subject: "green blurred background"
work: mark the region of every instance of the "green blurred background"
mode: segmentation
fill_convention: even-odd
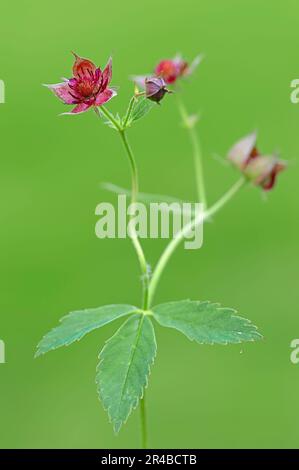
[[[149,72],[161,58],[173,57],[179,51],[189,60],[204,51],[206,58],[192,79],[184,85],[185,101],[190,112],[202,112],[199,130],[204,151],[204,163],[209,202],[215,201],[239,176],[230,168],[222,165],[212,155],[224,155],[233,142],[254,129],[259,129],[259,146],[264,153],[277,150],[290,162],[288,171],[280,176],[277,187],[265,200],[258,189],[246,188],[205,228],[203,249],[196,251],[178,250],[164,274],[156,296],[156,302],[188,298],[217,301],[234,308],[257,324],[265,337],[264,342],[227,347],[198,346],[173,330],[157,328],[158,356],[152,372],[148,394],[150,446],[160,448],[206,448],[297,447],[299,439],[299,367],[290,362],[290,341],[299,336],[298,307],[298,198],[299,106],[290,103],[290,81],[299,77],[298,42],[298,5],[297,1],[221,0],[150,1],[146,5],[139,1],[98,1],[73,2],[25,0],[17,4],[7,2],[1,6],[0,77],[6,83],[6,104],[0,106],[1,132],[1,301],[0,336],[6,343],[6,364],[0,366],[0,446],[12,448],[96,448],[137,447],[139,443],[139,412],[135,411],[117,438],[97,397],[94,380],[98,354],[104,342],[116,330],[117,323],[92,333],[79,343],[34,360],[35,346],[43,334],[56,325],[59,318],[70,310],[113,303],[139,303],[140,292],[138,267],[130,240],[98,240],[94,233],[96,204],[104,200],[115,200],[99,187],[102,180],[128,187],[130,175],[121,145],[116,134],[89,113],[75,117],[57,115],[66,109],[41,83],[57,83],[61,76],[69,76],[73,60],[70,51],[89,57],[103,66],[111,53],[114,60],[113,85],[120,85],[119,96],[108,105],[112,111],[124,110],[133,90],[128,75]],[[129,136],[137,156],[142,190],[195,199],[195,190],[191,151],[187,135],[181,125],[174,98],[169,95],[162,105],[131,130]],[[155,263],[165,244],[163,240],[149,240],[144,245],[151,263]]]

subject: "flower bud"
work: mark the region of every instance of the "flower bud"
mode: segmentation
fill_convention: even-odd
[[[158,77],[151,77],[145,79],[145,92],[146,98],[158,103],[162,100],[165,94],[171,92],[166,88],[166,84],[165,82],[162,78]]]
[[[238,141],[230,150],[228,154],[228,159],[236,166],[240,169],[243,170],[251,160],[255,158],[258,154],[256,147],[256,143],[257,137],[256,133],[252,133]]]
[[[243,174],[254,183],[252,184],[262,187],[263,190],[267,191],[272,189],[276,181],[277,175],[286,168],[286,162],[279,160],[277,156],[273,155],[269,155],[263,156],[259,155],[259,156],[251,160],[248,164]]]
[[[261,155],[256,146],[256,141],[257,137],[255,132],[238,141],[231,149],[228,154],[228,158],[243,174],[243,175],[255,185],[260,186],[263,190],[267,191],[272,189],[276,181],[277,174],[284,170],[286,167],[286,163],[274,155]]]

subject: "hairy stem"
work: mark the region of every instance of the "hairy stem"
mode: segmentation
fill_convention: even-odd
[[[158,284],[162,274],[170,258],[178,246],[184,238],[192,229],[198,225],[211,217],[221,209],[240,189],[244,184],[246,180],[242,177],[213,205],[208,209],[201,214],[199,218],[196,218],[182,228],[170,242],[162,254],[157,264],[152,276],[149,287],[149,306],[152,301]]]
[[[134,156],[133,152],[127,138],[125,131],[121,126],[115,119],[111,113],[102,105],[101,111],[106,117],[117,129],[122,141],[129,161],[131,172],[131,205],[136,204],[138,199],[138,174],[137,167]],[[141,245],[137,235],[133,230],[130,234],[133,243],[139,262],[142,275],[143,285],[143,307],[146,311],[148,302],[149,275],[147,262]],[[100,118],[100,114],[98,108],[95,108],[96,113]]]
[[[122,128],[118,122],[110,112],[103,106],[101,106],[101,111],[106,117],[115,127],[119,132],[120,130],[121,132]],[[98,108],[96,107],[94,107],[95,112],[98,117],[101,118],[100,112]]]
[[[203,204],[204,210],[207,206],[207,202],[203,171],[202,156],[200,141],[198,136],[195,130],[195,122],[192,122],[192,118],[188,114],[184,104],[178,92],[176,95],[177,97],[178,106],[183,123],[185,128],[188,130],[193,150],[194,167],[195,171],[196,185],[198,202]]]
[[[149,278],[148,267],[147,262],[141,245],[138,237],[134,230],[130,235],[138,257],[143,279],[143,309],[147,311],[148,305]],[[120,133],[121,138],[129,159],[131,168],[132,178],[132,185],[131,204],[133,205],[137,203],[138,195],[138,175],[137,168],[132,150],[129,144],[126,134],[123,129]]]

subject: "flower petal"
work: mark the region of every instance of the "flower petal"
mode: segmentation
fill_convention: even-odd
[[[96,70],[96,67],[93,62],[92,62],[88,59],[82,58],[77,55],[77,54],[73,53],[75,57],[75,62],[73,66],[73,74],[75,78],[83,79],[84,77],[89,78],[95,77],[94,76]]]
[[[70,115],[79,114],[88,111],[89,109],[94,103],[90,102],[88,103],[84,102],[81,102],[83,103],[79,103],[78,105],[73,108],[71,112],[62,113],[61,115]]]
[[[178,64],[172,60],[168,59],[159,62],[155,69],[155,75],[159,77],[161,77],[165,80],[166,84],[171,84],[175,82],[179,76],[180,72]]]
[[[108,62],[103,72],[102,77],[102,89],[104,89],[107,87],[111,80],[112,76],[112,58],[110,57]]]
[[[257,138],[257,134],[255,132],[238,141],[230,150],[228,154],[228,159],[232,161],[236,166],[242,170],[245,168],[251,158],[256,156],[254,152]]]
[[[117,94],[116,90],[112,89],[106,89],[106,90],[99,94],[97,96],[94,104],[97,106],[100,106],[107,102],[115,96],[117,95]]]
[[[196,56],[191,63],[190,66],[189,65],[184,73],[184,75],[188,76],[191,75],[200,64],[204,58],[204,54],[200,54]]]
[[[52,91],[53,91],[56,96],[62,101],[66,104],[74,104],[78,102],[77,100],[78,98],[76,94],[69,86],[69,82],[64,82],[62,83],[55,84],[49,85],[44,85],[48,88]]]
[[[137,84],[140,88],[145,89],[145,81],[148,76],[150,76],[150,74],[146,75],[134,75],[130,76],[130,79]]]

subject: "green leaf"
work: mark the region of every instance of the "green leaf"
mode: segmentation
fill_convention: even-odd
[[[135,104],[130,116],[129,122],[128,122],[127,126],[131,125],[132,123],[144,117],[154,106],[154,104],[146,98],[140,98],[136,104]]]
[[[153,363],[156,353],[156,342],[154,330],[152,323],[148,316],[143,314],[139,314],[133,316],[126,321],[115,334],[106,343],[99,356],[100,361],[97,368],[96,380],[99,397],[102,402],[116,433],[120,430],[121,426],[125,423],[132,410],[136,408],[143,395],[144,388],[147,387],[148,379],[150,372],[150,368]]]
[[[215,303],[185,300],[183,301],[166,303],[157,306],[152,309],[155,319],[163,326],[177,329],[184,334],[190,339],[202,344],[218,344],[239,343],[245,341],[254,341],[263,338],[258,332],[256,327],[248,320],[236,315],[236,311],[230,308],[224,308]]]
[[[45,335],[38,345],[35,357],[39,356],[62,346],[67,346],[77,340],[79,340],[88,333],[93,330],[111,322],[118,318],[128,314],[140,311],[138,308],[130,305],[109,305],[101,307],[72,312],[60,320],[61,324]]]
[[[99,111],[101,116],[103,120],[103,123],[109,127],[118,131],[119,129],[116,125],[105,116],[101,110],[101,108],[99,108]],[[121,119],[118,113],[115,115],[109,111],[110,114],[118,124],[120,128],[122,124],[121,122]]]

